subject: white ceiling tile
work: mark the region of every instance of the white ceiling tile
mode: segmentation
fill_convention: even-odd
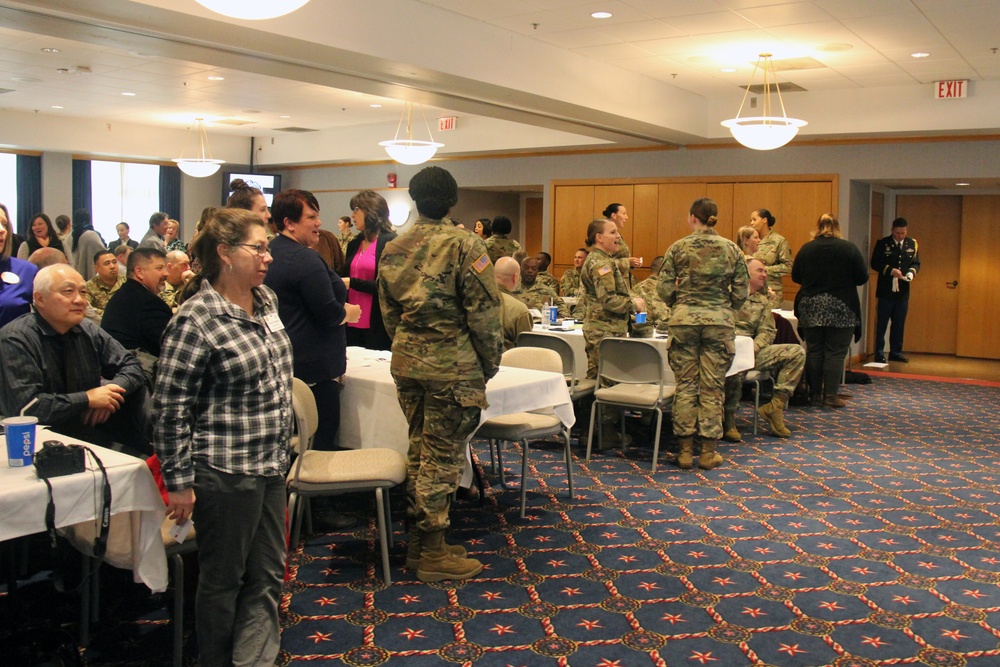
[[[682,32],[662,21],[648,20],[603,26],[600,28],[600,32],[624,41],[633,42],[655,39],[661,39],[684,36]]]
[[[618,0],[598,1],[564,7],[549,9],[549,13],[569,21],[582,22],[586,27],[601,30],[610,25],[649,20],[650,16]],[[604,19],[594,19],[591,14],[600,11],[605,11],[611,13],[611,17]]]
[[[734,12],[726,11],[724,12],[716,12],[697,15],[680,16],[669,19],[667,23],[677,29],[689,35],[698,35],[745,30],[755,28],[754,25]]]
[[[910,0],[815,0],[815,4],[835,18],[841,20],[863,17],[880,16],[916,11]]]
[[[785,4],[735,10],[738,14],[758,26],[766,28],[781,26],[795,26],[801,24],[824,22],[831,20],[831,16],[820,8],[810,3],[802,2],[803,3]]]
[[[592,27],[581,21],[571,21],[547,12],[536,12],[532,13],[504,17],[489,21],[492,25],[530,36],[534,36],[545,33],[557,32]]]
[[[630,44],[609,44],[611,45],[593,46],[582,47],[574,50],[575,53],[600,60],[605,61],[614,61],[651,55],[649,52]]]
[[[715,0],[672,0],[668,2],[661,0],[624,0],[626,4],[630,5],[654,18],[665,18],[721,11],[727,9]]]
[[[914,85],[920,82],[910,75],[905,73],[892,75],[885,75],[849,77],[854,82],[863,87],[876,87]]]
[[[581,47],[621,43],[621,40],[605,33],[588,29],[586,30],[573,30],[540,34],[534,37],[540,41],[565,49],[573,49]]]
[[[522,2],[518,0],[424,0],[424,1],[447,10],[484,21],[502,17],[528,13],[535,11],[530,3]]]

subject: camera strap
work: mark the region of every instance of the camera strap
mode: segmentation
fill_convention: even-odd
[[[100,524],[100,531],[93,544],[93,556],[102,560],[106,552],[109,532],[112,502],[112,492],[107,473],[102,461],[91,448],[84,445],[79,445],[91,456],[101,472],[103,489],[102,494],[102,506],[99,514]],[[57,546],[55,521],[56,511],[53,496],[53,491],[51,483],[47,477],[42,477],[48,489],[48,502],[45,513],[46,528],[50,539],[51,547],[55,550]]]

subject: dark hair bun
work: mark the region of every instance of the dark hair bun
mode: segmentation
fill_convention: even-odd
[[[241,178],[237,178],[230,182],[229,187],[231,191],[235,191],[241,189],[247,188],[251,187]]]

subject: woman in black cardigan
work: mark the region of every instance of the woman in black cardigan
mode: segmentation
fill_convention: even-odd
[[[813,240],[803,245],[795,258],[792,270],[792,279],[801,286],[795,300],[795,313],[807,346],[806,375],[812,404],[830,408],[843,408],[847,404],[837,396],[847,354],[852,340],[860,340],[862,319],[857,287],[868,282],[869,270],[864,257],[854,244],[841,238],[839,221],[827,213],[819,218]]]
[[[361,320],[347,326],[347,345],[380,350],[390,350],[392,342],[384,327],[377,288],[378,265],[385,245],[397,236],[390,225],[388,204],[382,196],[370,190],[365,190],[352,197],[350,202],[353,223],[359,234],[346,246],[345,271],[349,278],[348,302],[360,306],[362,310]]]

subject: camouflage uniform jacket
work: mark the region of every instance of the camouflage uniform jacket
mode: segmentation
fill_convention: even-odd
[[[540,271],[536,277],[536,282],[540,283],[551,288],[557,295],[560,294],[560,281],[547,271]]]
[[[357,236],[357,232],[350,232],[352,233],[345,234],[339,237],[339,242],[341,249],[346,257],[346,253],[347,245]]]
[[[487,249],[490,260],[495,264],[500,257],[511,256],[517,251],[521,249],[519,242],[504,235],[498,236],[492,236],[485,240],[485,245]]]
[[[511,294],[517,299],[523,303],[529,308],[533,308],[541,311],[547,303],[557,306],[559,317],[569,317],[569,312],[567,307],[559,295],[549,287],[536,280],[532,285],[528,286],[522,282]]]
[[[166,281],[163,289],[159,293],[159,297],[169,306],[173,309],[177,308],[179,304],[177,302],[180,296],[182,290],[183,284],[179,287],[175,287],[168,281]]]
[[[450,380],[489,379],[496,374],[503,346],[500,318],[500,298],[493,267],[480,237],[440,221],[420,216],[409,231],[386,244],[379,267],[378,288],[386,332],[393,339],[391,369],[393,375],[422,380]]]
[[[647,316],[647,323],[659,330],[666,330],[670,315],[670,309],[659,296],[657,292],[657,288],[659,283],[659,277],[651,275],[647,278],[636,285],[634,289],[635,294],[645,300]]]
[[[742,306],[748,295],[748,272],[742,252],[735,243],[722,237],[712,228],[699,229],[672,244],[665,255],[659,278],[658,294],[671,309],[670,325],[715,325],[734,327],[734,311]]]
[[[772,230],[765,238],[761,240],[757,251],[753,256],[763,262],[766,268],[767,276],[767,286],[780,295],[783,289],[782,277],[791,273],[793,262],[793,257],[787,239]]]
[[[631,257],[631,250],[623,238],[619,238],[619,249],[611,256],[615,261],[627,285],[631,288],[632,284],[631,263],[629,258]]]
[[[110,288],[106,287],[100,280],[99,276],[96,275],[86,282],[85,288],[90,306],[100,314],[103,314],[106,306],[111,297],[124,283],[126,279],[121,275],[115,284]]]
[[[749,295],[745,303],[735,314],[736,335],[751,336],[754,340],[754,350],[755,356],[763,348],[773,344],[776,334],[776,327],[768,298],[765,293],[757,292]]]
[[[630,316],[635,310],[631,295],[616,261],[601,249],[595,247],[589,255],[581,270],[581,281],[586,297],[586,313],[584,319],[584,330],[600,331],[621,335],[627,334]]]
[[[581,284],[580,278],[581,276],[580,270],[574,267],[564,271],[560,284],[560,292],[562,296],[567,296],[576,297]]]
[[[516,338],[522,331],[532,331],[532,320],[527,307],[510,293],[506,287],[498,285],[501,296],[501,325],[504,342],[504,352],[516,346]]]

